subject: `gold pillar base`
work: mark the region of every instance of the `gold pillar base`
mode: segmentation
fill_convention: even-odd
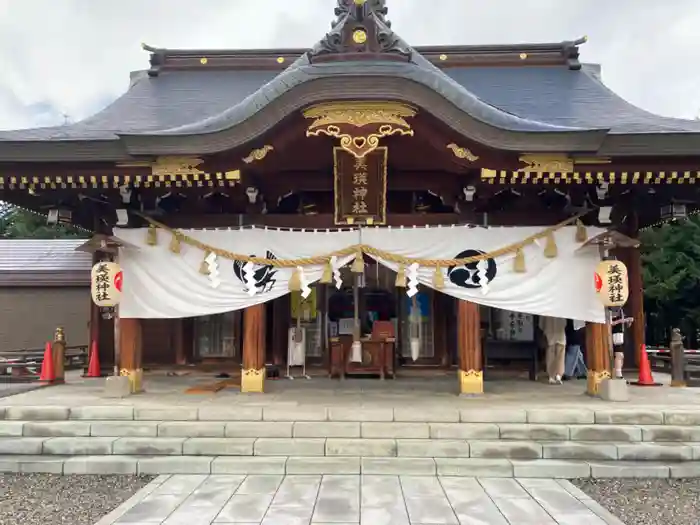
[[[265,369],[263,368],[258,370],[252,369],[243,370],[241,377],[241,392],[258,393],[263,393],[264,389]]]
[[[679,388],[683,388],[687,387],[687,385],[686,381],[682,380],[672,380],[670,386],[672,387]]]
[[[143,369],[130,370],[126,369],[120,369],[120,375],[128,377],[129,383],[129,390],[131,394],[134,394],[142,392],[142,387]]]
[[[587,394],[593,396],[598,395],[599,390],[599,386],[602,380],[607,379],[611,379],[611,375],[609,371],[605,370],[601,371],[595,371],[589,370],[587,376]]]
[[[465,394],[474,395],[483,394],[483,371],[477,370],[467,370],[469,371],[458,370],[458,377],[460,389],[460,394]]]

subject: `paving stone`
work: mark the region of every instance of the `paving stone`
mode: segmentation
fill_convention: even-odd
[[[360,517],[360,484],[361,478],[357,476],[337,475],[332,475],[323,477],[314,507],[312,523],[359,523]]]
[[[90,435],[90,423],[86,422],[72,421],[38,422],[31,421],[24,423],[23,430],[23,435],[29,437],[86,437]]]
[[[685,479],[694,478],[700,478],[700,461],[688,461],[690,462],[674,463],[670,463],[670,477],[673,478]]]
[[[20,467],[19,458],[22,456],[13,455],[15,456],[4,456],[0,455],[0,472],[5,473],[17,473],[20,471]]]
[[[525,424],[499,424],[500,435],[500,439],[526,440],[569,440],[569,428],[564,425]]]
[[[434,458],[437,469],[437,475],[442,476],[479,477],[513,477],[513,467],[511,461],[506,459],[458,458]]]
[[[700,442],[700,426],[683,426],[661,425],[650,426],[642,427],[642,435],[643,441],[660,442]]]
[[[533,424],[593,424],[595,421],[595,413],[591,410],[552,409],[548,408],[540,409],[527,409],[527,422]]]
[[[231,498],[221,510],[213,523],[251,523],[259,524],[263,519],[273,498],[273,494],[235,494]]]
[[[101,421],[99,422],[91,422],[90,427],[90,435],[102,437],[157,437],[159,422],[143,421]]]
[[[413,438],[418,439],[422,438],[426,439],[430,437],[429,427],[427,423],[411,423],[363,422],[361,425],[361,436],[364,438],[389,438],[393,439],[402,438],[406,439]]]
[[[284,474],[287,457],[240,457],[231,456],[227,457],[215,457],[211,466],[212,474]]]
[[[113,443],[113,453],[125,455],[142,455],[146,456],[155,455],[182,455],[183,445],[185,438],[149,438],[125,437],[119,438]]]
[[[263,408],[263,421],[326,421],[328,416],[326,407],[291,407],[267,406]]]
[[[498,425],[491,423],[484,424],[476,423],[429,423],[430,433],[430,438],[437,439],[499,439],[500,433]]]
[[[198,415],[198,409],[195,407],[188,407],[180,406],[175,408],[159,407],[134,407],[134,420],[157,421],[197,421]]]
[[[359,438],[361,434],[360,422],[295,422],[293,425],[293,436],[300,438],[326,438],[330,437],[349,438]]]
[[[85,456],[66,459],[63,464],[63,473],[66,475],[137,475],[137,458],[129,456]]]
[[[591,467],[587,462],[581,461],[553,460],[544,459],[531,461],[515,460],[512,461],[515,477],[530,478],[560,478],[564,479],[585,478],[590,477],[591,471]]]
[[[254,455],[259,456],[323,456],[325,453],[325,439],[319,438],[258,438],[254,444]]]
[[[283,475],[247,475],[242,483],[236,491],[236,494],[267,494],[274,495],[276,492],[283,479]],[[253,458],[256,459],[269,459],[267,458]]]
[[[106,437],[60,437],[58,438],[50,438],[44,441],[42,453],[50,455],[107,455],[112,454],[112,448],[113,442],[118,438]]]
[[[361,471],[363,475],[436,475],[436,466],[435,461],[431,458],[407,458],[387,457],[383,458],[373,457],[363,457],[361,460]]]
[[[500,478],[478,477],[478,482],[489,497],[494,498],[530,498],[530,494],[514,479]]]
[[[253,422],[243,421],[239,422],[227,423],[225,427],[225,437],[277,438],[292,437],[293,422]]]
[[[570,426],[570,439],[574,441],[605,441],[613,443],[623,442],[638,442],[642,441],[642,433],[640,427],[632,426],[619,426],[596,424],[597,425]]]
[[[355,475],[360,474],[360,457],[288,457],[286,464],[286,474],[293,474],[337,475]]]
[[[221,422],[186,422],[163,422],[158,425],[158,436],[171,437],[224,437],[224,429],[225,423]]]
[[[27,437],[17,438],[9,437],[7,438],[0,438],[0,455],[8,454],[6,455],[23,454],[28,455],[35,454],[37,455],[42,454],[43,443],[47,438],[31,437]]]
[[[198,456],[163,456],[161,457],[139,458],[137,466],[139,475],[150,474],[209,474],[211,470],[212,457]]]
[[[6,408],[4,407],[0,407],[0,420],[5,418],[6,410]]]
[[[458,525],[459,522],[446,497],[442,496],[423,497],[406,497],[405,502],[410,521],[417,524],[421,523],[426,524],[431,523],[436,523],[448,525]]]
[[[85,407],[74,407],[70,409],[69,419],[81,420],[117,420],[126,421],[134,419],[134,408],[130,406],[89,406]]]
[[[470,453],[470,447],[468,442],[464,440],[444,440],[422,439],[396,439],[397,447],[397,456],[402,457],[469,457]]]
[[[37,421],[50,421],[67,420],[69,416],[69,409],[66,407],[55,407],[47,406],[37,407],[14,406],[6,408],[5,419],[10,420]]]
[[[668,410],[664,412],[664,424],[668,425],[689,426],[700,426],[700,410]]]
[[[692,447],[674,443],[636,443],[632,444],[621,444],[617,445],[618,453],[618,459],[626,461],[656,461],[660,462],[677,461],[689,461],[693,459],[693,451]]]
[[[19,472],[26,474],[34,473],[57,474],[63,474],[63,470],[64,458],[53,456],[40,456],[34,457],[26,456],[19,459]]]
[[[626,462],[619,461],[607,463],[590,462],[591,470],[591,477],[596,478],[668,478],[670,474],[670,469],[668,465],[662,465],[649,462]]]
[[[554,520],[534,499],[520,498],[500,498],[493,500],[499,510],[505,517],[509,523],[521,525],[557,525]]]
[[[232,421],[262,421],[262,407],[248,406],[242,406],[238,405],[233,407],[213,407],[215,406],[201,407],[198,410],[198,419],[201,421],[221,421],[225,422]]]
[[[617,460],[617,445],[599,442],[578,442],[566,441],[568,442],[546,443],[542,443],[543,451],[543,459],[592,460]]]
[[[693,460],[700,460],[700,444],[693,444],[691,446],[693,450]]]
[[[595,423],[598,424],[637,425],[660,425],[664,423],[664,413],[660,410],[624,409],[626,410],[595,410]]]
[[[502,409],[464,409],[460,410],[460,421],[466,423],[527,423],[527,412],[523,409]]]
[[[394,415],[394,421],[399,422],[460,422],[460,410],[455,408],[442,408],[434,407],[426,408],[404,407],[396,407],[393,409]]]
[[[253,455],[253,448],[254,438],[189,438],[183,444],[183,455],[197,456],[201,455],[206,456],[249,456]]]
[[[513,459],[538,459],[542,458],[542,445],[538,443],[525,441],[470,441],[470,453],[472,458]]]
[[[330,456],[346,456],[389,457],[397,455],[397,448],[396,441],[392,439],[359,439],[327,438],[326,443],[325,455]]]
[[[328,409],[328,419],[331,421],[346,421],[369,422],[392,422],[394,417],[394,412],[392,408],[368,408],[346,407],[332,407]]]
[[[23,428],[24,422],[20,421],[0,421],[0,437],[19,437],[23,435]]]
[[[583,500],[580,500],[583,504],[597,516],[602,519],[605,525],[627,525],[618,518],[611,513],[601,505],[597,502],[591,499],[587,499]],[[587,521],[584,525],[588,525]]]
[[[186,494],[159,494],[156,491],[146,496],[134,506],[126,511],[121,517],[117,523],[121,525],[151,523],[160,524],[180,505],[187,496]]]

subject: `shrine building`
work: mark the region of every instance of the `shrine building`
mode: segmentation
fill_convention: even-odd
[[[338,0],[330,31],[307,49],[225,50],[182,50],[144,46],[151,58],[145,69],[131,73],[128,90],[104,110],[80,122],[54,127],[0,132],[0,199],[47,216],[48,222],[72,223],[95,233],[83,249],[94,251],[93,261],[117,261],[124,276],[120,302],[114,311],[93,303],[90,327],[104,369],[129,376],[138,391],[143,369],[189,365],[240,374],[242,391],[263,391],[266,374],[285,373],[288,364],[336,378],[365,375],[398,380],[411,370],[455,370],[455,392],[481,393],[492,369],[514,367],[536,378],[542,360],[536,330],[540,316],[554,316],[585,323],[589,392],[609,373],[609,333],[592,274],[603,256],[613,256],[627,265],[630,286],[625,312],[635,319],[627,343],[628,360],[634,361],[645,340],[640,258],[635,239],[640,229],[695,212],[700,198],[700,122],[657,116],[628,103],[604,85],[600,66],[582,61],[585,39],[556,43],[476,46],[411,46],[390,26],[385,0]],[[102,303],[109,304],[108,289],[99,291]]]

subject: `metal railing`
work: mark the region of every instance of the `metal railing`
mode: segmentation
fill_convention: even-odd
[[[45,348],[34,348],[32,349],[24,349],[0,351],[0,380],[4,382],[11,381],[30,381],[38,379],[44,356]],[[73,370],[86,368],[88,363],[88,345],[78,345],[74,346],[65,346],[64,362],[65,370]]]

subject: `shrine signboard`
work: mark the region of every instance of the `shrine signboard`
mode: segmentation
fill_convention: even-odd
[[[594,275],[594,279],[595,289],[601,302],[607,307],[616,307],[623,306],[627,301],[629,294],[628,274],[626,266],[621,261],[613,260],[608,260],[599,262]]]
[[[382,225],[386,223],[387,160],[388,152],[387,147],[379,147],[360,158],[337,146],[334,150],[334,183],[335,211],[334,215],[336,224],[355,224]]]
[[[91,271],[91,293],[93,301],[97,306],[108,308],[113,307],[118,305],[121,299],[123,274],[119,265],[113,262],[98,262],[93,267]]]

